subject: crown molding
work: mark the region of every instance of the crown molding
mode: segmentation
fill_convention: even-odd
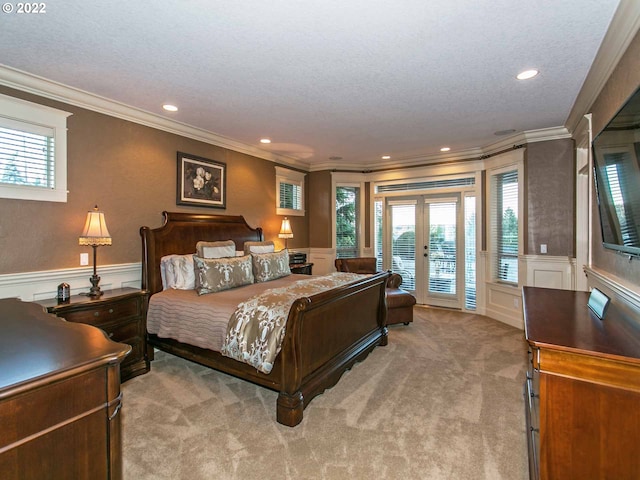
[[[565,124],[569,132],[574,132],[584,115],[588,113],[616,66],[640,28],[640,3],[636,0],[621,0],[615,13],[581,89],[578,94]]]
[[[378,164],[374,166],[360,163],[324,162],[310,164],[291,157],[263,150],[202,129],[149,112],[41,77],[0,64],[0,84],[11,88],[132,122],[266,160],[308,171],[339,170],[352,170],[356,172],[365,172],[419,167],[442,163],[451,163],[474,160],[523,143],[531,143],[571,137],[566,127],[556,127],[520,132],[483,147],[478,147],[452,152],[398,158],[382,166]]]
[[[101,96],[0,64],[0,84],[11,88],[75,106],[181,136],[270,161],[304,169],[308,169],[310,165],[294,158],[269,152],[217,134],[140,109]]]
[[[349,164],[334,162],[326,162],[313,164],[308,171],[337,170],[350,170],[365,173],[428,166],[437,164],[479,160],[486,156],[523,144],[562,139],[571,138],[569,131],[562,126],[540,129],[521,132],[503,138],[498,141],[480,148],[473,148],[452,152],[421,156],[400,158],[392,163],[388,163],[383,166],[377,165],[373,167],[360,164]]]

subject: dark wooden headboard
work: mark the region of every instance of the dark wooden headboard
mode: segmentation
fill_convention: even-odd
[[[181,213],[163,211],[164,223],[161,227],[153,229],[145,226],[141,227],[140,232],[142,239],[142,288],[153,294],[162,290],[162,283],[160,271],[160,260],[163,256],[171,254],[186,254],[195,253],[197,241],[206,241],[233,240],[236,245],[236,250],[243,250],[245,241],[263,241],[262,228],[251,228],[246,222],[243,216],[235,216]]]

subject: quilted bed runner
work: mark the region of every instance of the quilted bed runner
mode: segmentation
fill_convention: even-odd
[[[285,335],[285,328],[290,309],[296,299],[309,296],[361,279],[364,275],[340,272],[335,272],[329,275],[300,280],[287,287],[272,289],[251,298],[239,304],[228,323],[227,332],[221,351],[222,354],[253,366],[259,371],[267,374],[271,372],[276,357],[281,349],[281,345]]]

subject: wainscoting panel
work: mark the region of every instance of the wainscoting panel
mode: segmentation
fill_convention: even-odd
[[[312,271],[314,275],[325,275],[335,271],[335,267],[334,263],[335,257],[335,249],[313,248],[309,248],[309,254],[308,261],[314,264]]]
[[[78,268],[8,274],[0,275],[0,298],[16,297],[26,301],[34,301],[56,297],[58,283],[69,283],[72,295],[88,292],[91,286],[89,279],[93,274],[93,267]],[[107,265],[98,267],[97,274],[101,277],[100,286],[102,290],[126,287],[141,288],[141,263],[131,263],[129,264]]]
[[[521,304],[521,290],[517,287],[499,284],[490,282],[486,282],[485,286],[486,290],[486,294],[485,315],[517,328],[524,329]]]
[[[520,265],[524,266],[526,273],[524,285],[539,287],[571,290],[575,289],[575,259],[568,257],[540,255],[525,255],[520,257]]]

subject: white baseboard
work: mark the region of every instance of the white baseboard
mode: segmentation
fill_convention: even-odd
[[[93,267],[76,268],[18,273],[0,275],[0,298],[16,297],[26,301],[34,301],[52,298],[56,297],[58,284],[65,282],[70,285],[72,294],[87,292],[91,286],[89,279],[93,274]],[[141,288],[141,263],[135,263],[99,266],[96,273],[101,277],[100,288],[104,290],[127,287]]]

